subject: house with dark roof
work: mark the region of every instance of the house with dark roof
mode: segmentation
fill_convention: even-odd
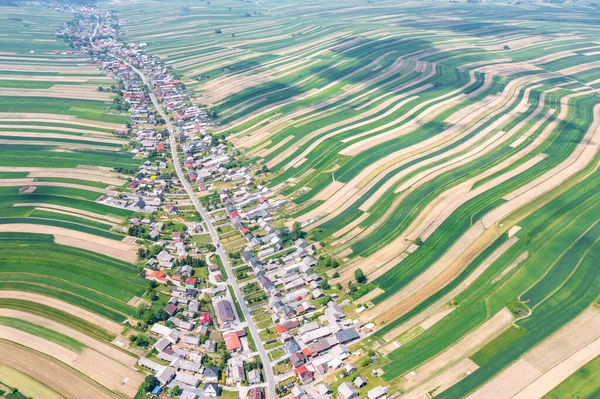
[[[218,368],[213,366],[214,367],[209,367],[205,368],[203,376],[205,381],[208,382],[218,382],[219,376],[219,370]]]
[[[216,311],[219,318],[222,322],[229,321],[231,321],[235,319],[232,306],[229,300],[224,299],[216,303]]]

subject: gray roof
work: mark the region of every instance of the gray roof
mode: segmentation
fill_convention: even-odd
[[[175,378],[175,381],[191,386],[196,387],[199,385],[200,381],[198,378],[190,374],[187,374],[183,372],[178,372]]]
[[[346,399],[354,397],[358,394],[358,392],[351,384],[347,382],[343,382],[338,388],[338,392],[340,396],[344,399]]]
[[[350,328],[341,330],[335,334],[340,343],[345,343],[359,338],[359,335],[357,330],[353,327]]]
[[[235,320],[234,319],[234,315],[231,303],[227,300],[222,300],[216,303],[216,310],[220,320],[225,321]]]
[[[218,378],[218,373],[219,375],[218,368],[216,367],[209,367],[204,370],[204,377],[207,378]]]
[[[138,364],[153,371],[157,372],[161,370],[163,366],[145,357],[141,357],[138,361]]]
[[[161,371],[156,374],[156,377],[159,382],[164,385],[168,384],[171,381],[175,374],[175,370],[173,367],[167,366]]]

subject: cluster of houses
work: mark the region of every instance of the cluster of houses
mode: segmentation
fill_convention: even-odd
[[[298,386],[294,386],[291,390],[291,399],[326,399],[334,397],[334,393],[329,384],[321,383],[310,387]],[[337,389],[337,398],[342,399],[360,399],[358,388],[361,388],[368,383],[366,379],[359,376],[352,383],[344,382],[339,385]],[[381,385],[367,391],[367,399],[383,399],[387,398],[387,389]]]
[[[273,363],[289,362],[291,369],[284,374],[295,376],[297,382],[290,392],[294,399],[318,399],[323,398],[358,399],[358,390],[368,384],[368,379],[361,375],[340,385],[335,394],[323,380],[327,374],[341,370],[348,374],[353,372],[348,345],[360,339],[361,334],[354,321],[349,319],[334,298],[325,293],[321,276],[313,270],[317,264],[315,247],[286,228],[279,227],[274,215],[287,201],[277,198],[269,189],[258,184],[248,168],[237,164],[228,146],[210,134],[209,110],[190,104],[190,91],[158,58],[144,53],[145,43],[124,44],[119,40],[117,27],[123,23],[111,13],[84,6],[76,6],[83,18],[73,25],[66,25],[59,33],[70,40],[79,52],[90,53],[101,68],[119,81],[120,107],[132,114],[127,129],[115,130],[114,135],[130,138],[130,151],[145,159],[138,170],[133,172],[127,192],[102,199],[107,204],[149,214],[162,211],[175,216],[180,211],[168,195],[172,187],[181,185],[172,174],[168,160],[168,131],[160,127],[165,123],[154,109],[144,83],[133,68],[143,71],[158,99],[171,116],[184,158],[184,167],[190,180],[201,191],[215,190],[215,182],[230,182],[233,189],[222,189],[218,193],[229,222],[244,238],[245,243],[239,253],[240,262],[254,275],[250,281],[262,290],[267,299],[262,306],[276,326],[277,339],[284,354]],[[169,316],[151,327],[150,334],[156,339],[151,354],[140,359],[138,365],[154,375],[159,384],[153,393],[160,394],[161,389],[177,386],[182,389],[181,399],[217,398],[223,385],[251,385],[248,395],[252,399],[262,399],[263,374],[257,365],[247,330],[237,317],[233,299],[217,265],[208,265],[208,282],[205,287],[194,275],[194,267],[185,261],[204,252],[188,240],[195,234],[204,232],[201,223],[188,223],[186,232],[168,231],[164,223],[145,218],[131,218],[128,223],[135,232],[143,231],[161,250],[146,262],[146,279],[169,285],[171,297],[163,311]],[[368,391],[368,399],[386,398],[386,387],[377,386]],[[219,368],[213,362],[219,351],[227,352],[226,365]],[[222,340],[211,337],[210,325],[218,322]],[[200,295],[211,298],[211,309],[202,309]],[[67,6],[57,5],[62,10],[67,12]]]
[[[296,377],[298,383],[292,391],[292,397],[307,399],[329,398],[335,396],[322,381],[328,373],[353,369],[347,361],[352,355],[347,345],[360,339],[361,335],[354,322],[347,318],[340,305],[321,288],[322,277],[313,270],[317,264],[315,247],[302,238],[291,239],[289,228],[273,228],[276,223],[274,212],[285,204],[285,200],[277,200],[268,189],[240,180],[234,190],[220,191],[220,198],[232,226],[245,238],[246,243],[240,253],[240,260],[251,269],[259,286],[265,293],[268,299],[264,309],[269,312],[279,338],[284,355],[274,362],[289,361],[292,375]],[[341,399],[357,399],[357,389],[365,385],[367,380],[357,376],[357,387],[351,386],[349,395],[346,383],[339,386],[338,395]],[[369,399],[380,399],[386,396],[384,387],[374,387],[369,393]]]

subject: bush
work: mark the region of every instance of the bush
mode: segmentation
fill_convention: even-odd
[[[367,281],[367,279],[362,270],[362,269],[359,268],[354,271],[354,275],[356,279],[359,284],[365,284]]]

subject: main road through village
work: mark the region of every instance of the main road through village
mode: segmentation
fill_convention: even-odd
[[[216,253],[220,258],[223,265],[228,275],[227,284],[232,286],[237,300],[246,320],[251,334],[257,347],[259,355],[262,361],[264,371],[266,376],[265,380],[267,387],[267,399],[275,399],[275,381],[272,366],[257,329],[237,282],[227,256],[220,243],[218,235],[209,215],[201,205],[196,197],[190,184],[183,172],[179,161],[179,157],[175,131],[168,116],[156,98],[151,85],[148,81],[146,76],[129,62],[114,55],[108,54],[111,56],[118,59],[130,67],[138,74],[148,89],[149,95],[154,106],[164,120],[168,129],[172,158],[176,173],[191,201],[204,220],[216,249]],[[99,26],[98,20],[91,38],[95,37]]]

